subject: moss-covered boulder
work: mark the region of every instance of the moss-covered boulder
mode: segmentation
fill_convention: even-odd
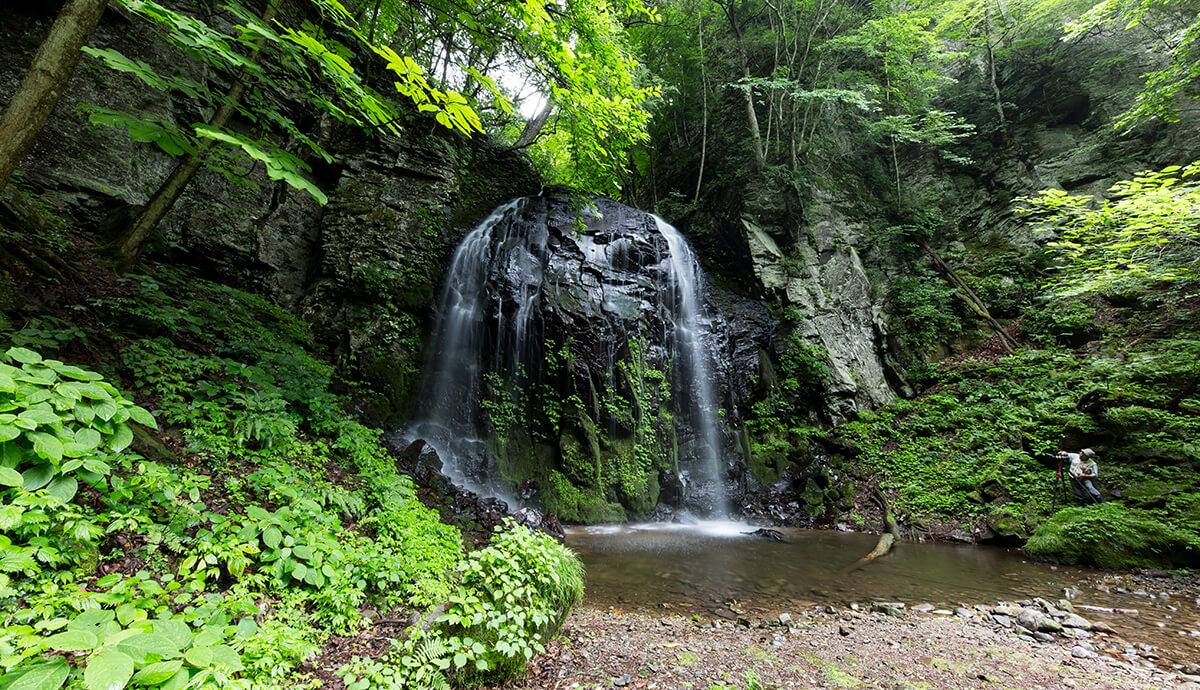
[[[1161,568],[1200,567],[1200,537],[1193,531],[1163,522],[1150,511],[1141,510],[1110,502],[1100,505],[1070,508],[1059,511],[1038,528],[1025,547],[1027,552],[1036,557],[1048,560],[1116,568],[1146,567]]]

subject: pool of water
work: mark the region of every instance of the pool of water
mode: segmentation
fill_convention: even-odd
[[[1165,656],[1183,662],[1200,662],[1200,601],[1163,579],[1163,586],[1141,588],[1104,571],[1050,565],[1025,559],[1017,549],[933,543],[901,543],[888,554],[856,570],[847,570],[874,547],[878,536],[833,531],[782,529],[783,543],[748,535],[755,528],[735,522],[702,522],[689,525],[658,523],[581,527],[568,530],[566,543],[579,554],[587,569],[587,602],[593,606],[661,610],[664,605],[681,613],[731,618],[744,614],[768,616],[818,605],[883,600],[948,607],[1042,598],[1055,602],[1069,589],[1075,604],[1138,611],[1137,615],[1079,610],[1087,618],[1107,622],[1132,642],[1147,642],[1163,650]]]

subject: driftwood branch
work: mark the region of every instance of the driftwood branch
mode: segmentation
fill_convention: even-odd
[[[898,525],[890,510],[886,497],[885,498],[881,492],[877,491],[872,496],[880,506],[883,514],[884,531],[873,550],[865,556],[842,570],[842,574],[846,575],[864,566],[877,558],[887,554],[901,538]]]

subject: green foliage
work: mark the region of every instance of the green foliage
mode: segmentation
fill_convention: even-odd
[[[459,567],[462,582],[448,599],[449,607],[438,620],[439,627],[423,635],[417,631],[400,644],[388,660],[373,663],[359,658],[339,672],[348,688],[447,688],[447,679],[473,684],[504,679],[519,671],[532,656],[545,650],[544,643],[557,632],[569,610],[583,598],[583,567],[575,554],[544,534],[535,533],[510,521],[498,528],[490,545],[469,555]],[[521,607],[513,610],[512,603],[521,601]]]
[[[134,440],[129,421],[158,426],[150,412],[133,404],[95,373],[41,355],[27,348],[13,347],[1,356],[0,377],[0,485],[0,542],[0,584],[5,584],[12,573],[38,574],[43,567],[77,562],[95,549],[101,530],[81,507],[73,503],[79,488],[79,481],[103,489],[113,461]]]
[[[1049,246],[1061,261],[1060,272],[1047,288],[1057,297],[1069,297],[1091,292],[1110,294],[1132,293],[1166,282],[1193,284],[1200,276],[1196,258],[1200,244],[1200,228],[1194,220],[1200,210],[1200,184],[1192,177],[1200,171],[1200,161],[1186,166],[1170,166],[1158,172],[1147,171],[1114,185],[1109,191],[1109,197],[1098,202],[1089,196],[1071,196],[1061,190],[1045,190],[1039,196],[1022,199],[1033,207],[1027,212],[1042,215],[1062,232],[1060,238]]]
[[[1148,567],[1200,567],[1200,537],[1193,523],[1188,530],[1163,523],[1151,512],[1129,508],[1118,503],[1109,502],[1100,505],[1068,508],[1056,513],[1039,527],[1026,546],[1027,552],[1044,559],[1117,568]]]
[[[262,18],[235,1],[222,5],[236,20],[228,30],[167,8],[151,0],[120,0],[120,5],[130,13],[150,22],[163,37],[186,57],[208,67],[237,72],[239,83],[250,86],[245,98],[213,93],[203,84],[183,76],[162,75],[146,62],[130,58],[113,49],[82,48],[113,70],[132,76],[147,86],[186,99],[201,108],[231,108],[261,131],[280,134],[306,145],[312,153],[329,163],[330,156],[285,113],[272,103],[271,96],[297,97],[325,114],[372,134],[377,129],[399,134],[399,115],[389,102],[368,87],[347,58],[354,51],[381,58],[395,77],[396,93],[410,101],[419,112],[432,112],[440,125],[469,134],[483,131],[478,116],[462,95],[438,89],[428,83],[415,63],[385,46],[374,46],[353,27],[353,18],[337,0],[313,0],[312,4],[322,13],[322,27],[306,22],[300,27],[285,25],[282,20]],[[92,124],[125,128],[133,140],[154,143],[170,156],[199,155],[206,150],[205,142],[218,141],[265,165],[268,176],[310,194],[320,205],[328,202],[325,194],[304,175],[312,170],[303,160],[272,141],[250,138],[229,128],[200,123],[184,127],[166,119],[87,106]],[[225,164],[221,156],[204,156],[205,162],[234,180],[243,175]],[[352,40],[350,47],[339,42],[333,35]],[[273,17],[275,5],[273,1],[268,12]]]

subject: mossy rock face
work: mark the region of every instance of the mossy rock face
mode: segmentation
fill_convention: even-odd
[[[565,522],[589,524],[603,522],[617,522],[626,520],[626,510],[618,503],[607,500],[603,490],[597,487],[581,488],[574,485],[560,472],[552,470],[548,475],[547,486],[542,496],[546,510]]]
[[[1110,502],[1105,504],[1064,509],[1053,515],[1038,528],[1025,547],[1031,555],[1047,560],[1115,568],[1147,567],[1152,568],[1200,567],[1200,534],[1164,523],[1149,512]]]
[[[997,536],[1000,541],[1007,543],[1022,543],[1030,537],[1023,516],[1006,507],[992,509],[986,517],[986,524]]]

